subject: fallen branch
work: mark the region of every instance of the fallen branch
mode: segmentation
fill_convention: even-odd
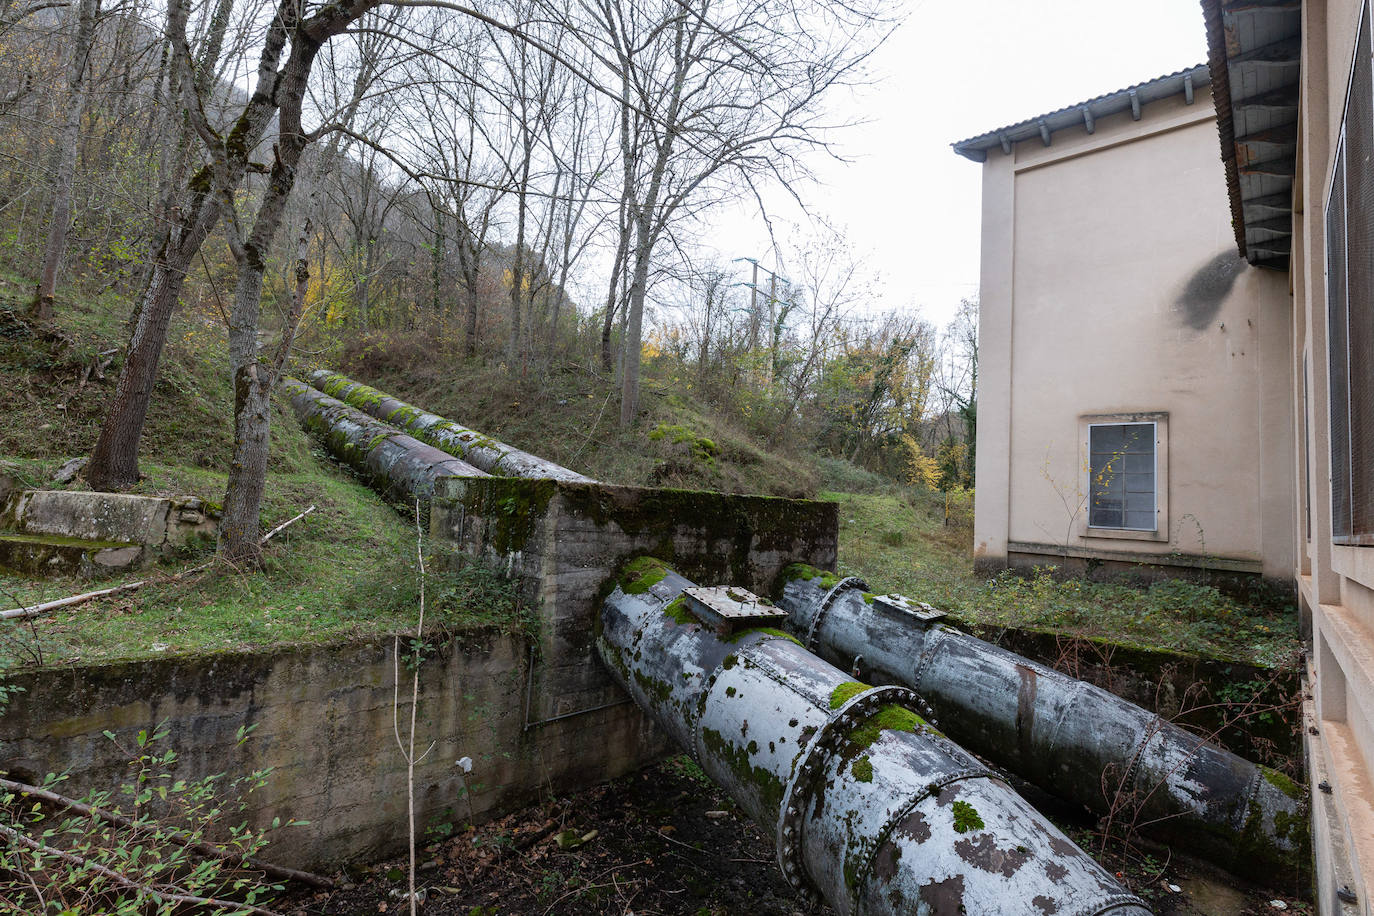
[[[56,856],[66,862],[108,879],[120,886],[139,891],[164,902],[216,907],[232,913],[247,913],[256,916],[280,916],[276,913],[250,904],[193,895],[174,885],[155,886],[135,880],[83,856],[44,844],[0,823],[0,834],[8,837],[10,841],[40,853]]]
[[[14,608],[0,612],[0,620],[33,617],[63,608],[81,604],[103,597],[107,597],[134,591],[154,581],[173,582],[208,568],[216,561],[212,560],[162,580],[141,580],[105,589],[88,592],[32,606]],[[265,544],[282,531],[315,511],[316,506],[311,505],[305,511],[281,524],[266,534],[260,541],[260,545]]]
[[[326,877],[269,863],[193,839],[178,831],[163,829],[158,838],[181,846],[205,857],[220,859],[248,869],[261,871],[267,874],[319,887],[334,887],[334,882]],[[134,821],[116,812],[86,804],[42,788],[0,777],[0,787],[61,806],[88,817],[128,828],[138,827]]]
[[[288,527],[301,520],[315,511],[316,505],[311,505],[303,512],[279,525],[267,533],[259,542],[260,546],[264,545],[279,533]]]
[[[83,603],[99,598],[133,591],[147,584],[147,579],[114,587],[85,593],[28,607],[20,607],[0,612],[0,619],[37,616],[58,609]]]

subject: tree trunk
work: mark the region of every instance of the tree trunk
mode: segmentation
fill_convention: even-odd
[[[628,252],[628,231],[622,227],[616,256],[612,266],[612,273],[608,289],[605,318],[602,325],[600,358],[603,370],[610,372],[613,367],[613,356],[611,343],[615,317],[618,310],[621,275]]]
[[[432,287],[431,310],[436,316],[441,312],[441,287],[444,250],[446,242],[445,236],[444,215],[441,208],[434,206],[433,211],[435,223],[435,235],[431,269],[432,275]]]
[[[465,278],[467,306],[465,334],[465,356],[471,358],[476,355],[477,347],[477,322],[480,299],[478,285],[478,276],[475,271]]]
[[[59,268],[65,249],[71,218],[71,196],[80,138],[80,129],[89,90],[86,71],[94,36],[100,0],[80,0],[68,79],[69,94],[65,119],[59,134],[53,178],[54,192],[49,233],[40,278],[30,312],[38,321],[47,322],[53,318],[53,301]]]
[[[114,396],[111,401],[94,450],[85,470],[87,481],[96,490],[117,490],[133,486],[139,479],[138,446],[157,376],[160,356],[167,337],[171,317],[193,258],[218,216],[218,207],[206,200],[202,219],[187,230],[185,240],[174,249],[162,252],[155,262],[149,284],[142,298]]]
[[[635,257],[635,267],[629,295],[626,330],[622,344],[622,395],[620,425],[623,429],[632,426],[636,422],[639,405],[639,389],[642,349],[641,344],[643,311],[652,247],[649,210],[642,210],[637,219],[637,241]]]
[[[251,246],[239,267],[229,333],[229,348],[234,391],[234,448],[229,470],[221,534],[220,553],[231,562],[254,564],[260,559],[259,518],[270,445],[270,394],[272,387],[271,371],[259,361],[257,331],[265,262],[262,254]]]

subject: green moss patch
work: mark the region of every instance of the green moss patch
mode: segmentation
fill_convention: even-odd
[[[1276,787],[1285,795],[1291,799],[1300,800],[1305,794],[1302,788],[1292,779],[1281,772],[1265,766],[1261,766],[1261,771],[1268,782]]]
[[[697,619],[689,610],[684,596],[680,595],[664,607],[663,613],[680,625],[699,623]]]
[[[851,765],[851,771],[855,779],[860,782],[871,783],[873,779],[873,768],[870,758],[866,755],[857,758]]]
[[[870,685],[855,681],[843,682],[832,690],[829,699],[829,706],[831,710],[839,709],[846,702],[853,697],[867,690],[872,689]]]
[[[738,631],[727,636],[724,641],[731,643],[737,642],[748,634],[763,634],[783,639],[800,646],[803,644],[794,636],[780,629],[769,627],[756,627]]]
[[[709,728],[702,731],[703,744],[708,752],[725,763],[741,784],[754,787],[767,810],[776,811],[781,805],[784,787],[780,779],[766,768],[753,765],[750,761],[750,750],[733,745],[720,732]],[[752,741],[748,747],[756,752],[757,744]]]
[[[819,580],[817,584],[823,589],[828,590],[832,588],[841,581],[841,577],[833,573],[821,570],[806,564],[797,563],[788,565],[781,576],[783,583],[796,580],[812,581]]]
[[[672,570],[664,562],[648,556],[635,558],[624,566],[618,580],[621,589],[625,594],[636,595],[647,593],[651,587],[661,581]]]
[[[963,800],[955,800],[951,806],[954,820],[953,824],[955,831],[962,834],[974,830],[980,830],[985,828],[985,824],[979,813],[973,805]]]
[[[883,730],[917,733],[928,732],[939,734],[924,719],[907,709],[895,704],[887,704],[882,707],[854,730],[850,736],[851,743],[860,749],[866,749],[875,743]]]

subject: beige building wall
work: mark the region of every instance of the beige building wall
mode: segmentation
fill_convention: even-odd
[[[1190,106],[1181,95],[1147,105],[1137,122],[1129,111],[1097,120],[1093,135],[1080,128],[1057,131],[1048,147],[1037,139],[1015,143],[1011,156],[991,149],[984,167],[979,413],[975,553],[981,569],[1061,557],[1156,561],[1291,579],[1295,562],[1292,319],[1287,276],[1248,266],[1236,251],[1211,99],[1203,88]],[[1155,418],[1160,425],[1158,488],[1159,523],[1156,534],[1088,528],[1087,422],[1092,418]]]
[[[1324,217],[1362,4],[1348,0],[1303,3],[1302,68],[1291,275],[1294,299],[1293,399],[1300,415],[1297,522],[1301,552],[1296,567],[1301,605],[1311,617],[1312,635],[1308,744],[1309,775],[1313,786],[1313,835],[1320,914],[1374,914],[1370,880],[1374,873],[1374,668],[1374,548],[1335,545],[1332,540],[1329,406]],[[1342,887],[1354,892],[1354,899],[1340,894]],[[1310,511],[1311,536],[1306,535]]]

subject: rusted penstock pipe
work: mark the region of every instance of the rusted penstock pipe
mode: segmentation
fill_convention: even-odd
[[[481,477],[488,475],[468,464],[370,417],[292,378],[282,380],[281,390],[288,397],[299,420],[306,429],[320,436],[333,455],[369,479],[377,489],[394,498],[428,497],[432,493],[435,479],[442,476]]]
[[[1272,880],[1279,870],[1289,874],[1304,869],[1307,822],[1301,789],[1283,775],[1245,760],[1105,690],[1065,675],[938,622],[939,612],[894,595],[873,595],[858,578],[841,579],[806,567],[790,567],[780,601],[796,634],[823,657],[871,682],[905,684],[918,694],[922,710],[963,745],[1059,797],[1083,804],[1096,813],[1130,819],[1138,829],[1229,868]]]
[[[320,390],[377,419],[400,428],[419,439],[492,475],[558,480],[568,482],[594,482],[591,478],[483,435],[438,415],[430,413],[335,372],[316,370],[309,375],[312,383]]]
[[[902,687],[868,688],[812,654],[783,632],[757,627],[783,615],[750,595],[733,589],[701,589],[652,560],[631,563],[599,617],[597,643],[602,659],[633,697],[760,826],[777,837],[778,863],[787,879],[803,894],[819,893],[839,914],[907,916],[911,914],[1146,916],[1148,909],[986,767],[936,731],[911,710],[912,692]],[[734,616],[763,610],[763,619]]]

